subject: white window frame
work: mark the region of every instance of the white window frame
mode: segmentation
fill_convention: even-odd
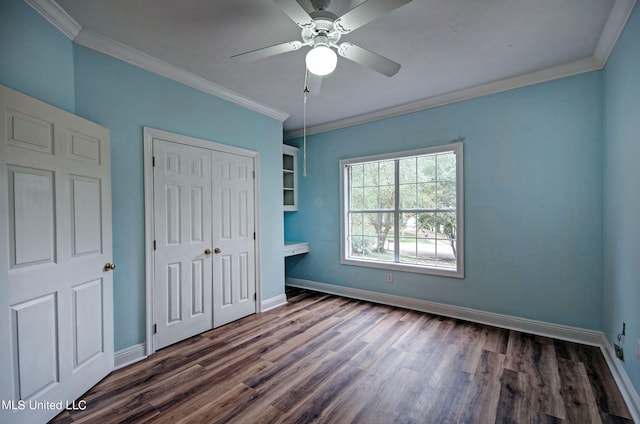
[[[340,250],[341,264],[366,267],[458,278],[464,278],[464,200],[463,167],[463,144],[461,141],[444,145],[407,151],[361,157],[340,160]],[[456,153],[456,269],[451,269],[393,262],[371,260],[347,257],[349,243],[346,232],[348,224],[349,186],[348,170],[349,165],[367,162],[401,159],[409,157],[442,153],[451,152]],[[399,209],[397,202],[394,212],[397,216]],[[396,175],[396,191],[399,183]]]

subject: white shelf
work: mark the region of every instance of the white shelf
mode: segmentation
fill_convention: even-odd
[[[310,246],[308,242],[286,241],[285,239],[284,246],[284,255],[285,257],[302,254],[310,252]]]
[[[287,145],[283,145],[283,205],[284,211],[298,211],[298,206],[297,174],[297,162],[298,148]]]

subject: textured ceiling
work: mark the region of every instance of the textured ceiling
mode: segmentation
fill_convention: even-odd
[[[563,66],[593,58],[604,34],[621,30],[607,26],[615,0],[414,0],[409,3],[343,37],[341,41],[350,41],[400,63],[402,67],[396,76],[387,77],[340,57],[336,71],[324,80],[319,94],[308,99],[307,125],[313,127],[413,104],[513,78]],[[306,47],[301,50],[246,63],[231,61],[231,55],[300,38],[300,28],[270,0],[58,0],[58,4],[85,30],[100,35],[167,63],[290,116],[284,123],[284,129],[289,132],[300,129],[303,123],[302,106]],[[333,0],[329,9],[339,16],[360,2],[352,0]],[[309,0],[298,0],[305,9],[312,11]],[[573,73],[585,71],[576,65]]]

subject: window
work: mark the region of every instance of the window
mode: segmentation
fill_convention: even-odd
[[[345,264],[463,278],[463,184],[462,141],[447,145],[406,152],[350,159],[340,161],[342,191],[341,196],[341,262]]]

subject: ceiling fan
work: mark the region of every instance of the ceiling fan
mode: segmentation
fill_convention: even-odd
[[[232,56],[232,59],[249,61],[268,57],[300,49],[305,46],[312,47],[306,57],[307,70],[311,73],[318,76],[328,75],[335,69],[337,62],[337,55],[331,48],[335,49],[340,56],[369,68],[389,77],[395,75],[399,70],[401,65],[389,59],[349,42],[338,43],[342,35],[346,34],[411,1],[412,0],[366,0],[340,17],[327,10],[331,0],[311,0],[314,11],[309,13],[295,0],[273,0],[302,30],[301,35],[302,41],[291,41],[263,48]]]

